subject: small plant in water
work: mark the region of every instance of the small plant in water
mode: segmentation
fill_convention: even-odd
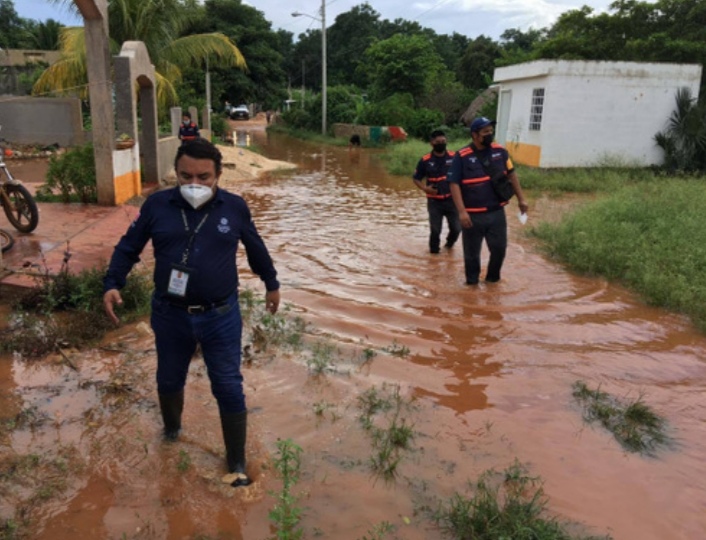
[[[359,420],[364,429],[370,434],[374,452],[370,460],[371,467],[375,475],[381,477],[387,482],[393,481],[397,475],[397,468],[403,457],[403,452],[411,450],[411,444],[415,434],[413,429],[402,415],[406,411],[413,409],[412,401],[403,399],[400,393],[399,385],[383,385],[382,392],[373,387],[359,397],[358,402],[361,413]],[[377,422],[387,424],[382,427],[375,424],[375,416],[379,413],[383,413],[383,419]]]
[[[191,466],[191,458],[189,454],[184,450],[179,450],[179,458],[177,464],[177,468],[179,472],[183,473],[189,470]]]
[[[383,540],[387,535],[395,532],[396,527],[387,521],[383,521],[375,526],[366,533],[360,540]]]
[[[576,381],[573,385],[573,397],[584,407],[584,419],[589,423],[597,421],[612,433],[624,448],[630,451],[651,454],[659,446],[669,444],[669,439],[664,432],[666,422],[649,408],[642,400],[642,395],[632,402],[625,404],[599,389],[592,390],[582,381]]]
[[[382,350],[393,356],[396,356],[402,358],[409,356],[410,352],[409,348],[401,344],[395,340],[393,340],[392,344],[386,347],[382,348]]]
[[[456,492],[448,501],[440,503],[436,511],[432,513],[431,519],[447,537],[456,539],[503,540],[571,540],[572,538],[555,519],[545,516],[545,511],[548,500],[538,478],[530,477],[523,466],[516,462],[502,473],[498,473],[492,469],[484,472],[475,484],[469,484],[470,496]],[[581,537],[587,540],[596,537]]]
[[[291,492],[293,488],[299,480],[300,474],[302,449],[291,440],[291,439],[277,441],[277,456],[274,461],[274,466],[282,483],[282,489],[280,493],[270,492],[276,499],[275,505],[269,513],[269,518],[274,524],[277,530],[276,539],[281,540],[297,540],[303,538],[303,530],[299,525],[303,510],[298,504],[299,497]]]
[[[330,370],[333,370],[334,358],[337,348],[332,343],[319,342],[315,342],[311,348],[311,356],[307,360],[307,367],[314,375],[320,375]]]

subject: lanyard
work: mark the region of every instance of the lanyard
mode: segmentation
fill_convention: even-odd
[[[186,215],[184,210],[182,207],[181,212],[186,233],[190,233],[187,245],[183,253],[182,258],[181,264],[186,265],[188,260],[188,257],[196,235],[200,230],[203,225],[206,221],[209,216],[209,212],[207,212],[195,229],[191,232],[190,230]]]

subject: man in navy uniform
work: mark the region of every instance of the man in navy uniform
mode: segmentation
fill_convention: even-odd
[[[525,214],[528,209],[514,166],[506,149],[493,141],[495,122],[482,116],[473,120],[470,130],[472,141],[469,145],[457,151],[453,159],[448,175],[452,195],[463,229],[463,240],[465,275],[467,285],[475,285],[479,282],[481,267],[481,251],[483,240],[486,242],[490,255],[485,281],[491,283],[498,282],[501,278],[501,270],[507,250],[507,224],[504,208],[509,202],[500,199],[491,185],[490,174],[494,171],[503,171],[507,176],[517,197],[520,213]]]
[[[452,161],[454,153],[446,149],[447,141],[444,131],[434,130],[430,136],[431,152],[423,156],[418,163],[413,178],[415,185],[426,194],[430,228],[429,245],[430,253],[437,254],[440,250],[440,240],[444,217],[446,218],[449,230],[446,239],[445,247],[449,249],[453,246],[461,233],[461,227],[457,211],[453,202],[447,179],[447,171]]]
[[[104,307],[110,318],[118,324],[115,307],[123,303],[119,291],[125,284],[126,278],[148,241],[152,241],[155,263],[151,321],[157,352],[157,387],[166,440],[176,440],[179,436],[188,368],[196,347],[200,344],[211,384],[211,390],[218,404],[229,472],[233,474],[232,486],[248,485],[250,480],[246,473],[245,452],[247,415],[241,370],[241,345],[242,323],[238,301],[238,278],[236,254],[240,242],[244,244],[250,269],[264,281],[266,309],[273,314],[277,311],[280,299],[277,273],[267,249],[254,224],[247,204],[241,197],[219,188],[218,183],[222,170],[222,155],[214,145],[202,138],[180,146],[176,155],[175,164],[178,186],[151,194],[144,203],[137,218],[116,246],[104,282]]]

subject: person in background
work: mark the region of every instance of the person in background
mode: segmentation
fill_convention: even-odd
[[[139,215],[116,246],[104,279],[104,309],[114,323],[120,323],[114,309],[123,302],[119,291],[125,286],[127,277],[148,241],[152,240],[155,262],[151,320],[157,352],[156,379],[165,440],[176,441],[180,432],[186,380],[191,359],[200,344],[213,393],[218,405],[229,475],[227,481],[235,487],[247,485],[251,482],[246,472],[245,448],[247,428],[247,412],[241,370],[241,345],[242,323],[238,300],[238,275],[236,259],[239,243],[244,245],[250,269],[265,283],[265,309],[273,315],[277,312],[280,296],[276,270],[266,247],[256,228],[246,202],[239,196],[219,188],[218,183],[222,170],[222,157],[218,148],[204,138],[182,144],[176,153],[175,165],[178,186],[159,191],[149,196],[142,206]]]
[[[181,141],[183,146],[186,142],[193,141],[200,138],[199,130],[197,125],[192,120],[191,115],[188,111],[183,113],[182,118],[182,123],[180,127],[178,137]]]
[[[415,185],[426,194],[430,228],[429,245],[430,253],[437,255],[440,251],[441,235],[443,224],[443,219],[446,218],[449,230],[446,238],[445,247],[448,249],[452,248],[461,233],[461,226],[456,208],[452,198],[447,179],[447,171],[454,157],[454,152],[447,150],[447,141],[445,133],[439,129],[431,133],[429,139],[432,151],[421,158],[417,165],[413,178]]]
[[[528,209],[514,166],[506,149],[493,141],[496,122],[484,117],[473,119],[470,129],[471,143],[456,152],[448,172],[448,177],[452,195],[463,229],[463,243],[466,284],[475,286],[479,282],[481,267],[481,251],[483,240],[487,245],[490,255],[485,281],[492,284],[501,280],[501,269],[505,258],[507,246],[507,225],[504,207],[509,202],[500,200],[490,182],[490,174],[494,171],[504,171],[513,187],[521,213],[525,214]]]

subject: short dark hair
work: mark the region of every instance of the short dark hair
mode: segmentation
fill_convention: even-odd
[[[186,142],[178,148],[174,164],[175,171],[177,168],[177,164],[181,157],[185,155],[195,159],[208,159],[213,161],[215,166],[216,174],[220,174],[222,170],[222,155],[218,148],[206,139],[199,138],[194,140]]]
[[[191,115],[190,112],[186,111],[185,110],[182,114],[182,117],[189,117],[187,118],[191,119]]]
[[[445,137],[446,136],[443,130],[435,130],[431,132],[429,139],[432,140],[438,137],[443,136]]]

